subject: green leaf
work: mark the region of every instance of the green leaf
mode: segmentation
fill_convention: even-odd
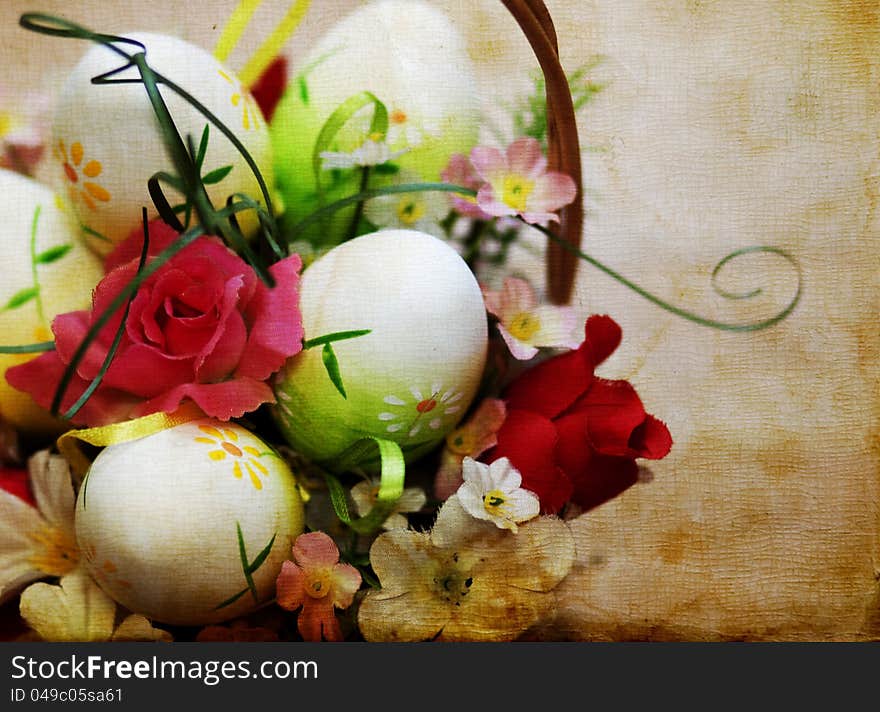
[[[303,349],[307,350],[316,346],[321,345],[328,344],[332,342],[346,340],[362,336],[371,333],[371,329],[363,329],[359,330],[355,330],[339,332],[335,332],[311,339],[303,341]]]
[[[393,175],[399,173],[400,169],[400,166],[394,163],[390,162],[385,163],[373,166],[373,171],[378,174],[385,175]]]
[[[309,91],[307,82],[305,76],[300,76],[298,79],[298,83],[300,98],[304,105],[308,105],[309,101]]]
[[[249,588],[244,588],[244,589],[217,605],[213,610],[219,610],[230,605],[246,594],[248,593]]]
[[[211,171],[202,178],[202,182],[206,185],[216,184],[220,182],[232,171],[233,167],[232,165],[227,165]]]
[[[200,170],[202,166],[206,153],[208,144],[209,134],[209,124],[205,124],[195,158],[196,167]]]
[[[39,293],[39,289],[35,287],[28,287],[20,290],[13,295],[12,296],[3,308],[4,311],[18,308],[37,297]]]
[[[269,542],[248,567],[248,570],[251,574],[257,571],[269,555],[274,544],[277,534],[277,533],[272,536]]]
[[[104,242],[111,243],[112,241],[106,236],[88,226],[82,223],[80,226],[81,231],[86,235],[93,237],[99,240]]]
[[[246,548],[240,523],[236,522],[240,559],[244,575],[249,589],[255,602],[259,601],[255,585],[249,568],[250,565],[247,558]]]
[[[350,525],[352,521],[349,509],[345,490],[337,478],[333,475],[329,473],[325,473],[324,475],[330,496],[332,506],[338,518],[347,525]]]
[[[70,251],[74,247],[70,244],[62,244],[49,249],[36,255],[35,263],[40,264],[49,264],[60,259]]]
[[[344,399],[348,398],[343,384],[340,370],[337,358],[331,344],[326,342],[322,351],[322,359],[326,370],[331,381]]]

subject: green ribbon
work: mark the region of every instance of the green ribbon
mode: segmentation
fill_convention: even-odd
[[[392,512],[404,489],[405,473],[405,462],[402,450],[396,442],[375,437],[368,436],[355,443],[334,460],[333,465],[335,470],[344,470],[360,461],[363,456],[374,446],[378,446],[380,461],[380,485],[375,504],[367,514],[358,518],[352,518],[348,506],[346,490],[333,474],[325,471],[324,476],[327,483],[333,507],[340,520],[358,534],[369,535],[379,529]]]

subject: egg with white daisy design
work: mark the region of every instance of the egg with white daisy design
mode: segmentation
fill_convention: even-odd
[[[276,578],[304,524],[304,509],[294,476],[283,459],[256,436],[236,424],[201,418],[106,448],[96,457],[79,491],[75,513],[76,538],[85,567],[109,596],[130,610],[160,622],[177,625],[203,625],[244,615],[269,601],[274,595]]]
[[[412,230],[385,230],[359,237],[335,248],[307,268],[302,277],[300,303],[307,344],[315,344],[289,360],[276,379],[274,416],[289,443],[306,457],[333,466],[334,460],[358,441],[370,436],[397,442],[409,461],[434,448],[466,413],[476,393],[484,367],[487,345],[487,318],[479,286],[465,262],[448,244],[430,235]],[[369,469],[374,463],[374,452],[366,452],[357,463]],[[323,337],[331,338],[328,349]]]
[[[85,54],[66,79],[57,104],[52,127],[51,147],[59,190],[68,197],[83,228],[83,238],[94,251],[106,254],[141,224],[141,206],[149,207],[155,216],[147,182],[156,172],[177,173],[163,142],[161,129],[144,85],[138,82],[92,84],[92,78],[124,67],[127,60],[105,46],[95,45]],[[144,45],[148,65],[197,99],[237,137],[253,158],[269,186],[272,182],[271,148],[267,125],[256,103],[231,70],[224,67],[208,51],[175,37],[156,33],[136,32],[123,35]],[[200,160],[200,173],[214,207],[222,207],[229,196],[242,192],[262,202],[258,181],[231,141],[215,125],[209,125],[207,147]],[[199,147],[208,119],[169,87],[160,85],[158,89],[182,138],[191,137],[194,147]],[[256,231],[259,221],[252,210],[238,214],[241,227],[246,235]],[[110,77],[109,81],[140,79],[138,69],[134,65]],[[161,184],[171,205],[185,202],[182,196],[166,183]],[[137,45],[122,43],[118,46],[133,55],[139,51]]]
[[[278,184],[285,203],[285,224],[291,227],[315,210],[316,199],[330,201],[358,192],[362,167],[382,164],[390,159],[396,167],[414,172],[420,181],[437,181],[453,153],[467,154],[479,138],[481,104],[475,70],[463,35],[447,14],[423,0],[381,0],[364,4],[331,27],[296,66],[295,74],[273,115],[271,131]],[[354,211],[348,208],[325,220],[307,236],[326,245],[340,242],[352,222]],[[373,105],[353,105],[351,115],[336,113],[354,97],[366,97],[365,92],[381,101],[387,115],[387,131],[375,133]],[[329,118],[347,117],[328,145],[318,145]],[[369,187],[390,183],[394,176],[371,169]],[[338,170],[349,166],[359,170]]]

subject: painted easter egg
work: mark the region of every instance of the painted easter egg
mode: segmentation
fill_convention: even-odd
[[[300,295],[302,316],[307,340],[342,332],[369,330],[367,334],[331,343],[345,397],[329,376],[324,348],[319,346],[305,350],[287,362],[275,379],[276,404],[273,411],[279,426],[292,446],[307,457],[334,466],[333,460],[355,443],[368,436],[397,441],[409,461],[433,448],[460,420],[475,395],[483,371],[487,345],[487,320],[481,292],[474,276],[460,256],[443,241],[427,234],[408,230],[387,230],[361,236],[330,250],[303,273]],[[372,452],[365,452],[360,465],[373,469]]]
[[[91,291],[103,275],[101,261],[79,242],[70,210],[52,190],[25,176],[0,169],[0,211],[4,215],[0,235],[3,275],[0,281],[0,342],[4,345],[21,345],[52,340],[51,321],[57,314],[90,307]],[[11,387],[5,380],[6,369],[34,358],[37,354],[0,354],[0,417],[22,432],[47,434],[63,429],[63,424],[34,403],[30,396]]]
[[[106,47],[96,45],[88,51],[66,79],[55,113],[52,130],[52,152],[58,165],[57,178],[75,210],[89,246],[104,255],[141,224],[141,209],[145,206],[155,215],[147,181],[157,172],[177,173],[164,147],[159,126],[143,84],[92,84],[90,79],[120,67],[126,61]],[[145,44],[148,64],[196,98],[236,135],[254,159],[269,186],[272,182],[269,133],[257,104],[235,76],[206,51],[172,36],[147,33],[131,33],[124,35]],[[212,125],[200,170],[214,207],[222,207],[229,196],[240,191],[262,202],[257,180],[231,141]],[[159,89],[182,138],[190,134],[197,148],[209,120],[166,86]],[[259,224],[252,210],[239,215],[242,230],[251,234]],[[180,194],[163,183],[170,205],[185,202]],[[133,80],[141,75],[133,66],[114,77]],[[228,165],[232,168],[221,180],[217,180]]]
[[[276,578],[295,538],[303,531],[304,511],[295,480],[286,463],[260,439],[238,425],[206,419],[193,421],[135,440],[107,447],[96,457],[78,494],[75,520],[77,540],[89,572],[113,599],[133,611],[167,624],[199,625],[228,619],[248,613],[273,598]]]
[[[338,22],[310,51],[299,64],[273,117],[271,128],[277,181],[286,206],[284,225],[289,228],[312,212],[322,199],[328,202],[359,192],[360,170],[319,170],[317,178],[312,163],[318,135],[330,116],[349,98],[364,91],[373,93],[386,107],[390,124],[384,140],[391,153],[406,152],[392,161],[421,180],[438,181],[452,153],[468,153],[478,139],[480,107],[475,74],[463,37],[445,14],[427,3],[416,0],[383,0],[366,4]],[[338,153],[353,152],[369,138],[373,109],[366,107],[347,122],[326,149]],[[329,245],[340,241],[352,220],[352,210],[344,210],[303,236]],[[375,187],[395,179],[374,171],[368,186]]]

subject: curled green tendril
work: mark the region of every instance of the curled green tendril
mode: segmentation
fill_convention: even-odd
[[[793,267],[797,275],[797,290],[790,302],[779,312],[768,318],[754,322],[740,323],[731,323],[710,319],[693,312],[674,305],[650,292],[590,255],[564,241],[546,228],[528,223],[520,218],[522,223],[538,230],[570,252],[655,305],[666,311],[693,323],[718,330],[734,332],[746,332],[762,330],[778,323],[784,319],[795,309],[801,298],[803,290],[803,275],[797,260],[789,253],[781,248],[761,245],[737,249],[724,257],[716,264],[711,275],[712,288],[722,297],[733,300],[753,298],[764,291],[760,288],[742,293],[729,292],[720,287],[717,282],[718,275],[728,263],[745,255],[758,253],[773,254],[783,258]],[[366,190],[336,201],[316,211],[295,226],[288,237],[292,240],[311,224],[336,211],[355,203],[386,195],[411,192],[428,192],[432,191],[451,192],[471,197],[477,195],[474,190],[448,183],[413,183]]]
[[[182,227],[178,219],[168,220],[173,213],[162,192],[160,181],[164,181],[189,197],[200,221],[203,233],[219,235],[226,243],[241,252],[260,278],[269,286],[274,286],[274,279],[230,217],[230,212],[214,209],[199,171],[198,152],[192,149],[192,139],[183,140],[157,87],[163,85],[186,101],[229,140],[248,165],[259,186],[263,203],[238,201],[235,211],[257,210],[262,235],[272,251],[279,259],[286,256],[277,242],[278,228],[268,187],[253,158],[235,134],[198,100],[171,80],[153,69],[147,61],[147,48],[132,38],[95,32],[62,18],[42,13],[25,13],[20,18],[19,23],[24,29],[52,36],[86,40],[105,46],[126,60],[125,64],[92,78],[92,83],[99,85],[136,83],[144,86],[159,124],[163,142],[178,176],[162,173],[153,176],[149,184],[150,194],[161,217],[174,227]],[[121,78],[117,76],[131,68],[137,69],[140,78]]]

